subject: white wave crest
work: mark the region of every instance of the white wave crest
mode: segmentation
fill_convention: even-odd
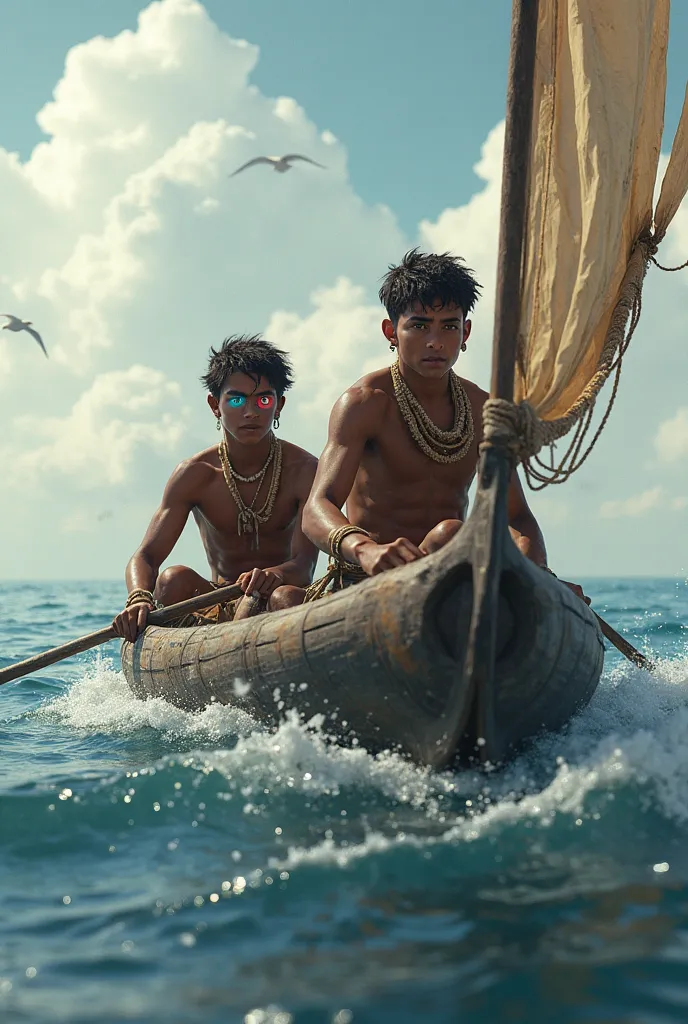
[[[97,659],[86,671],[83,677],[73,684],[65,694],[50,701],[39,710],[38,714],[59,720],[63,724],[75,729],[110,734],[128,734],[147,728],[179,738],[217,740],[256,729],[256,722],[238,708],[214,703],[198,713],[185,711],[161,698],[137,699],[130,689],[122,672],[116,670],[109,659]]]
[[[688,744],[688,658],[663,663],[653,676],[625,665],[607,674],[589,706],[561,734],[544,736],[509,766],[486,775],[477,772],[433,773],[389,752],[373,756],[360,747],[345,748],[327,741],[318,718],[304,724],[291,712],[277,730],[267,732],[239,710],[215,704],[198,713],[184,712],[160,698],[139,701],[132,695],[122,675],[105,662],[99,662],[63,696],[52,701],[39,712],[75,729],[122,734],[148,728],[196,743],[201,739],[213,742],[232,736],[233,748],[196,751],[192,758],[198,767],[219,772],[250,802],[265,804],[280,794],[300,794],[308,799],[339,797],[356,812],[355,791],[394,805],[393,815],[386,807],[384,832],[370,826],[363,841],[342,846],[335,838],[318,836],[307,846],[291,848],[276,864],[289,870],[303,863],[331,863],[342,866],[397,845],[430,846],[439,843],[468,843],[519,822],[543,829],[562,819],[574,828],[587,815],[589,799],[595,794],[609,795],[629,782],[647,788],[655,809],[678,824],[688,822],[688,761],[683,754]],[[401,820],[403,808],[412,813],[407,828]]]

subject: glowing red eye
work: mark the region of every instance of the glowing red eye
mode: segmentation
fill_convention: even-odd
[[[259,407],[266,409],[270,409],[274,405],[275,401],[274,396],[268,395],[264,395],[259,397],[258,402]]]

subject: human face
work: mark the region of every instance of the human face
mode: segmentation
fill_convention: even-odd
[[[266,379],[261,377],[258,383],[250,377],[241,373],[229,375],[223,385],[219,401],[209,396],[208,401],[215,415],[219,417],[225,432],[241,443],[249,445],[256,444],[268,435],[272,429],[274,420],[284,406],[284,397],[279,398],[276,392]]]
[[[426,308],[418,303],[400,317],[395,330],[391,320],[385,320],[381,328],[392,345],[397,347],[400,362],[406,367],[427,378],[439,378],[447,374],[457,360],[462,347],[470,334],[471,322],[465,319],[461,308],[453,304],[443,306],[438,303]]]

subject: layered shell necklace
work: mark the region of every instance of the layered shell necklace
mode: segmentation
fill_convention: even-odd
[[[253,547],[259,549],[259,525],[267,523],[272,515],[281,480],[282,458],[281,442],[272,435],[269,454],[262,468],[256,473],[250,476],[242,476],[232,467],[225,437],[217,447],[225,481],[238,509],[237,526],[238,536],[248,533],[254,534]],[[239,491],[237,483],[253,483],[257,481],[258,485],[250,506],[245,503]],[[261,509],[253,509],[268,471],[272,464],[272,473],[267,496]]]
[[[423,454],[436,462],[446,464],[458,462],[465,456],[470,449],[474,439],[474,425],[471,407],[467,394],[459,377],[451,369],[449,373],[449,384],[454,413],[452,429],[445,431],[440,429],[430,418],[403,378],[397,362],[390,367],[396,400],[403,418],[416,444]]]

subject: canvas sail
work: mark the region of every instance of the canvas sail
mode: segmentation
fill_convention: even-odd
[[[527,218],[515,387],[520,454],[531,484],[562,481],[580,462],[596,396],[622,355],[638,316],[640,292],[647,267],[688,189],[688,91],[657,208],[653,204],[663,130],[670,0],[540,0]],[[537,458],[537,451],[575,428],[566,454],[548,465]]]

